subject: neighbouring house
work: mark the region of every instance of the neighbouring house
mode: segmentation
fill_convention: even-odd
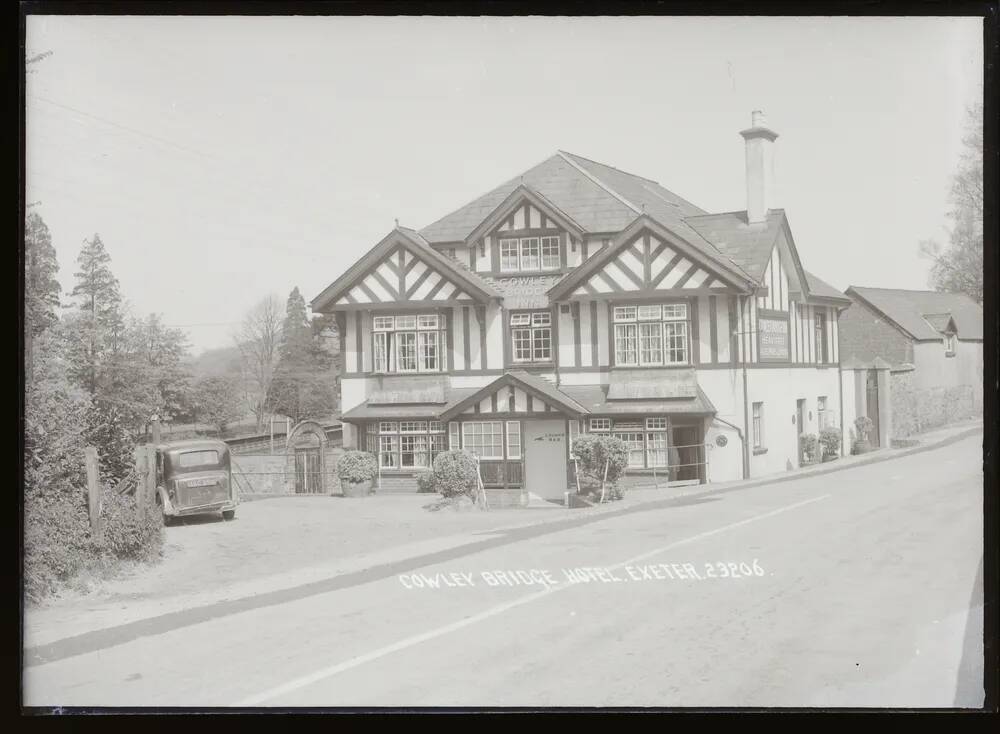
[[[846,292],[853,304],[841,315],[840,348],[846,361],[865,368],[879,358],[888,366],[890,378],[891,436],[902,438],[960,419],[981,414],[983,397],[983,314],[981,306],[963,293],[875,288],[851,286]]]
[[[800,464],[798,435],[849,423],[839,372],[838,320],[849,299],[803,268],[785,211],[772,205],[772,147],[777,136],[755,111],[745,138],[747,210],[708,213],[649,179],[561,151],[421,230],[397,226],[310,303],[314,312],[334,314],[342,337],[341,401],[345,443],[378,455],[382,491],[415,491],[415,477],[442,449],[465,448],[479,456],[485,486],[560,500],[574,482],[570,448],[576,436],[586,432],[616,435],[629,445],[629,482],[718,482],[782,471]]]

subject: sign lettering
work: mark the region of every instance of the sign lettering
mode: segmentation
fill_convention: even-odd
[[[758,314],[757,326],[758,336],[758,359],[763,362],[781,362],[788,361],[790,357],[789,342],[789,322],[787,316],[766,316]]]

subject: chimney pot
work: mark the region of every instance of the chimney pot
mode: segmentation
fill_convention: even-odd
[[[774,205],[773,141],[779,136],[766,126],[764,115],[761,110],[752,110],[752,127],[741,132],[745,142],[746,164],[747,213],[748,223],[760,223],[766,221],[768,212]]]
[[[766,126],[765,116],[761,110],[753,110],[752,113],[752,127],[761,127]]]

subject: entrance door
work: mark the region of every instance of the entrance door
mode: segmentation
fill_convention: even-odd
[[[296,449],[295,456],[295,493],[322,493],[322,486],[320,472],[319,449],[315,448]]]
[[[878,374],[877,370],[867,370],[866,397],[866,409],[867,415],[871,420],[873,425],[871,433],[868,438],[873,447],[879,447],[879,400],[877,376]]]
[[[524,453],[525,459],[524,476],[525,486],[528,491],[546,499],[561,501],[566,490],[567,478],[567,443],[565,418],[547,420],[525,420],[522,424],[524,428]]]
[[[672,432],[670,457],[671,468],[670,481],[704,482],[704,458],[703,434],[701,426],[674,426]]]

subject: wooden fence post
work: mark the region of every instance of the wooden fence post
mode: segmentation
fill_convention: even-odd
[[[135,454],[136,463],[135,468],[138,476],[135,494],[137,516],[142,518],[147,504],[153,502],[156,486],[156,450],[154,446],[145,445],[137,447]]]
[[[100,488],[98,467],[99,463],[97,447],[87,446],[85,450],[85,456],[88,496],[88,508],[91,530],[95,535],[99,532],[100,524]]]

